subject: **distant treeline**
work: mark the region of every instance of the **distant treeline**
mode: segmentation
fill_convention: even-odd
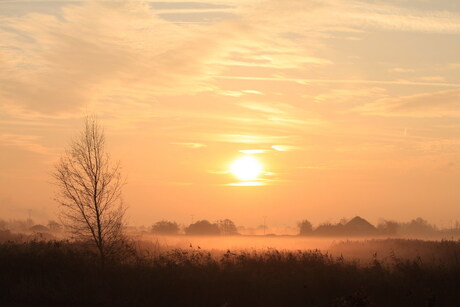
[[[225,220],[220,220],[214,223],[212,223],[206,220],[201,220],[191,224],[183,229],[184,233],[188,235],[240,235],[235,224],[232,220],[228,219],[223,219]],[[173,235],[179,234],[181,230],[179,226],[176,222],[167,221],[163,220],[155,223],[151,228],[151,231],[156,234]]]
[[[315,228],[308,220],[304,220],[298,223],[298,235],[303,236],[404,236],[430,236],[441,235],[448,236],[460,235],[460,223],[457,222],[447,229],[440,229],[421,218],[416,218],[409,222],[384,221],[376,226],[373,225],[359,215],[349,220],[342,219],[339,223],[323,223]],[[182,229],[176,222],[167,221],[163,220],[156,223],[150,228],[151,232],[157,234],[174,235],[182,233],[189,235],[240,235],[239,229],[244,229],[244,227],[236,227],[232,220],[226,219],[212,223],[206,220],[201,220],[191,224]],[[272,232],[266,235],[274,235]],[[261,225],[257,228],[265,227]]]
[[[460,225],[457,221],[454,226],[448,229],[439,229],[434,225],[430,224],[425,220],[421,218],[417,218],[409,222],[384,221],[376,226],[373,225],[363,218],[357,216],[350,220],[343,220],[338,223],[324,223],[314,228],[308,220],[303,221],[298,224],[299,230],[299,234],[303,236],[308,236],[312,235],[321,236],[376,236],[380,235],[387,236],[400,236],[411,235],[420,236],[443,235],[456,235],[460,234]]]
[[[298,235],[303,236],[412,236],[456,236],[460,235],[460,223],[457,221],[448,228],[440,229],[421,218],[417,218],[407,222],[384,221],[376,226],[370,223],[362,217],[357,216],[349,220],[343,219],[337,223],[323,223],[315,227],[306,219],[297,224]],[[265,225],[261,225],[254,229],[246,228],[242,226],[237,227],[233,221],[229,219],[223,219],[215,222],[210,222],[207,220],[202,220],[192,223],[187,226],[183,226],[173,221],[163,220],[156,222],[149,228],[143,227],[127,227],[127,232],[132,232],[151,233],[159,235],[222,235],[261,234],[272,236],[276,234],[269,232],[265,233]],[[0,219],[0,231],[9,231],[49,234],[49,235],[61,232],[65,228],[58,221],[51,220],[45,225],[39,224],[35,224],[32,219],[22,220],[10,220],[8,221]]]

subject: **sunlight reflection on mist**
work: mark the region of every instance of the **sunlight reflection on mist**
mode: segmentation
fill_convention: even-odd
[[[299,250],[318,249],[327,250],[338,238],[299,237],[301,236],[213,236],[187,236],[181,235],[175,236],[149,235],[145,235],[141,238],[144,240],[158,242],[164,248],[182,248],[187,249],[200,247],[200,249],[209,250],[252,250],[272,248],[280,250]]]

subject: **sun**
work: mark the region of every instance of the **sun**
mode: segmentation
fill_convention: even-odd
[[[263,168],[261,163],[255,158],[251,156],[245,156],[238,159],[231,164],[230,169],[234,176],[241,180],[247,181],[254,180],[258,179],[258,177],[262,172]]]

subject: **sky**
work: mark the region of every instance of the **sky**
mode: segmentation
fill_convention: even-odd
[[[447,0],[318,0],[138,1],[40,1],[0,0],[0,218],[33,218],[41,222],[54,218],[58,211],[51,174],[57,161],[74,136],[82,129],[86,115],[95,113],[105,129],[109,152],[113,160],[120,160],[126,183],[123,194],[129,225],[149,225],[162,219],[188,224],[193,220],[230,218],[238,225],[257,226],[265,222],[274,227],[295,226],[298,221],[308,219],[315,225],[360,215],[375,224],[384,219],[406,221],[419,216],[443,227],[460,218],[460,50],[460,2]],[[245,155],[258,160],[264,169],[253,181],[240,180],[231,171],[232,163]]]

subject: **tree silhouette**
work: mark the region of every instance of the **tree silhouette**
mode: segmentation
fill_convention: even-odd
[[[174,235],[178,234],[179,230],[179,227],[177,223],[163,220],[158,222],[157,221],[154,225],[153,224],[151,229],[153,233],[158,234],[163,234]]]
[[[384,221],[378,225],[378,230],[380,234],[385,235],[394,235],[398,234],[400,228],[400,224],[398,222],[385,220],[386,221]]]
[[[221,234],[224,235],[237,235],[239,234],[237,228],[232,220],[228,219],[223,219],[225,220],[219,220],[217,223],[218,226]]]
[[[57,200],[62,210],[62,221],[77,239],[88,240],[92,241],[97,248],[102,264],[106,258],[115,254],[119,248],[123,238],[122,229],[125,210],[121,198],[122,182],[119,163],[112,164],[105,147],[105,138],[103,129],[94,117],[86,117],[85,127],[78,137],[73,140],[55,167],[54,177],[58,189]]]
[[[195,223],[190,225],[185,229],[185,233],[189,235],[218,235],[221,233],[217,224],[213,224],[206,220],[200,220],[202,221],[198,221]]]
[[[62,226],[62,225],[57,222],[53,220],[50,220],[48,223],[48,228],[52,231],[57,231],[61,230]]]
[[[309,235],[313,233],[313,228],[311,223],[307,220],[304,220],[298,223],[299,231],[299,235]]]
[[[436,228],[428,223],[429,222],[425,220],[419,217],[418,217],[406,225],[405,226],[405,230],[408,234],[425,235],[431,234],[435,232]]]

